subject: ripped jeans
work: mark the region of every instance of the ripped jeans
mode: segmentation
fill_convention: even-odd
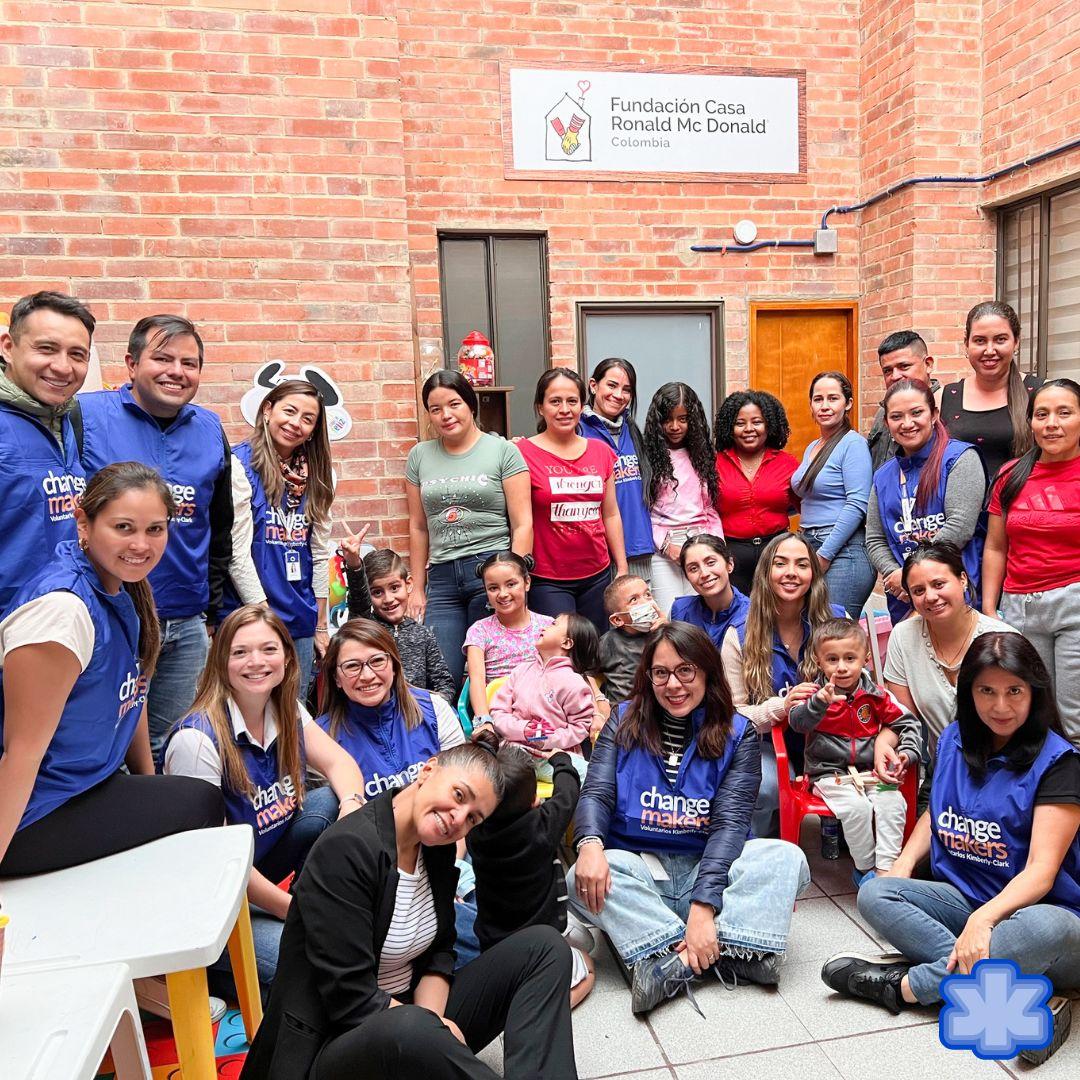
[[[700,858],[685,854],[656,855],[668,878],[657,882],[643,859],[636,853],[608,848],[605,852],[613,885],[600,915],[593,915],[577,898],[573,867],[567,875],[569,901],[575,914],[582,920],[598,927],[609,937],[628,967],[650,956],[664,953],[683,939]],[[804,854],[798,846],[778,840],[750,839],[730,868],[728,884],[723,893],[721,910],[715,916],[718,938],[723,954],[748,956],[785,952],[794,902],[810,885],[810,874]]]

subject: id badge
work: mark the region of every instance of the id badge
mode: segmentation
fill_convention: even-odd
[[[300,581],[302,576],[300,552],[293,550],[287,550],[284,555],[287,580],[291,582]]]

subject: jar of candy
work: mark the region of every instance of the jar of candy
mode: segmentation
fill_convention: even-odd
[[[495,384],[495,365],[494,354],[489,341],[481,332],[473,330],[464,338],[457,355],[457,365],[459,370],[473,386],[491,386]]]

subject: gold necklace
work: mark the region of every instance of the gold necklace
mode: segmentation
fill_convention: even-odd
[[[971,642],[978,620],[978,616],[974,609],[969,608],[969,627],[961,644],[950,659],[946,659],[941,650],[935,637],[932,626],[927,622],[927,628],[935,655],[941,664],[948,670],[957,670]]]
[[[764,451],[754,458],[748,468],[748,459],[741,456],[737,455],[740,467],[746,478],[751,482],[754,478],[764,458]]]

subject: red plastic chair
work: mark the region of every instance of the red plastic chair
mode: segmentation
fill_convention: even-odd
[[[783,734],[787,726],[786,722],[782,722],[771,728],[772,740],[777,762],[780,827],[780,839],[799,845],[802,822],[807,815],[816,815],[822,818],[835,816],[823,800],[813,793],[813,781],[804,775],[791,779],[789,772],[789,757]],[[907,807],[904,835],[905,843],[913,830],[917,819],[916,805],[918,782],[918,764],[909,769],[902,788]]]

